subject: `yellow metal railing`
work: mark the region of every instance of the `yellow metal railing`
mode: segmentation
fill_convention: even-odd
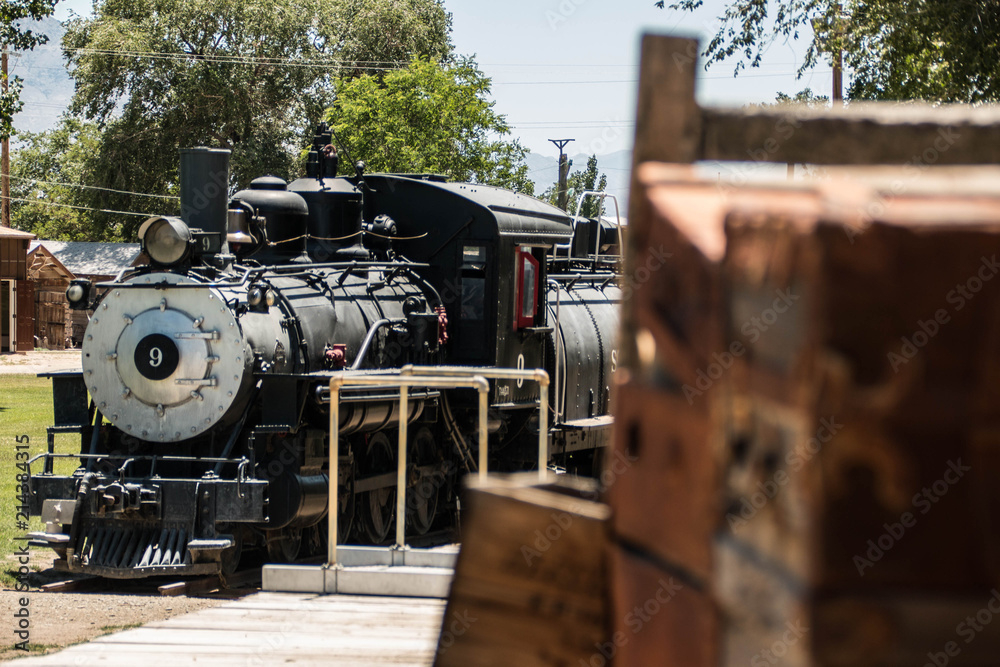
[[[488,434],[487,421],[489,384],[486,378],[537,381],[540,387],[539,408],[539,479],[545,479],[548,455],[548,399],[549,377],[543,369],[507,369],[464,367],[417,367],[409,365],[393,373],[376,373],[361,371],[345,371],[330,379],[330,446],[328,524],[328,567],[337,567],[340,397],[343,386],[366,386],[399,389],[399,412],[400,416],[398,446],[396,532],[396,547],[405,547],[406,479],[409,404],[409,391],[410,387],[433,388],[470,388],[478,391],[478,405],[479,477],[484,480],[488,470]]]

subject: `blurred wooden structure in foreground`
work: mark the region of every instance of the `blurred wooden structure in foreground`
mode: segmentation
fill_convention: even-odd
[[[612,514],[610,562],[610,651],[618,665],[995,665],[1000,648],[1000,559],[1000,355],[1000,169],[952,165],[1000,164],[1000,111],[985,109],[883,106],[816,111],[782,107],[743,112],[699,109],[693,96],[698,45],[690,40],[648,37],[644,41],[631,206],[622,345],[626,364],[616,386],[615,451],[629,458],[630,470],[606,491]],[[702,180],[690,162],[740,159],[835,165],[815,180],[729,183]],[[667,603],[655,596],[663,581],[677,584]]]
[[[551,484],[539,484],[537,472],[514,475],[491,475],[486,482],[467,477],[463,540],[439,641],[436,666],[576,665],[588,661],[606,634],[606,570],[604,552],[607,541],[608,507],[597,502],[598,486],[588,481],[553,475]]]

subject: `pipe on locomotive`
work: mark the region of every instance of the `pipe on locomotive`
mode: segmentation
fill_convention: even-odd
[[[430,388],[472,388],[477,390],[479,397],[479,474],[481,479],[485,479],[488,465],[488,434],[487,421],[489,382],[481,375],[470,376],[467,368],[463,377],[426,375],[376,374],[347,371],[330,378],[330,452],[328,504],[328,555],[327,568],[337,568],[336,555],[338,538],[339,420],[340,389],[346,384],[385,387],[398,387],[400,391],[399,400],[401,415],[408,409],[407,401],[409,388],[415,386]],[[405,548],[405,528],[406,466],[408,419],[400,418],[398,449],[396,543],[397,548]],[[435,367],[428,367],[427,372],[432,373]]]
[[[359,370],[361,365],[364,361],[375,336],[381,328],[391,325],[405,323],[407,320],[397,319],[390,319],[384,318],[378,320],[371,325],[356,357],[349,369],[353,371]]]

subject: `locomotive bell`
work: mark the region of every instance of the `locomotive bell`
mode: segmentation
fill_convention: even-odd
[[[247,244],[254,243],[254,239],[249,233],[249,215],[246,207],[240,206],[241,202],[237,202],[236,208],[230,208],[227,213],[227,241],[231,244]]]

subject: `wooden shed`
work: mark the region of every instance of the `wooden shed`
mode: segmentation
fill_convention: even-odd
[[[123,270],[144,263],[145,258],[138,243],[67,242],[46,240],[39,243],[75,277],[89,279],[95,283],[111,280]],[[70,310],[64,335],[70,346],[76,347],[81,343],[88,320],[88,312],[78,310]]]
[[[68,269],[39,241],[33,241],[29,247],[27,263],[27,275],[34,284],[35,316],[34,333],[36,345],[50,349],[62,349],[67,346],[71,324],[71,317],[65,292],[75,275]]]
[[[32,284],[27,278],[26,260],[29,242],[36,238],[33,234],[0,226],[0,352],[29,351],[34,348],[33,329],[34,302]]]

